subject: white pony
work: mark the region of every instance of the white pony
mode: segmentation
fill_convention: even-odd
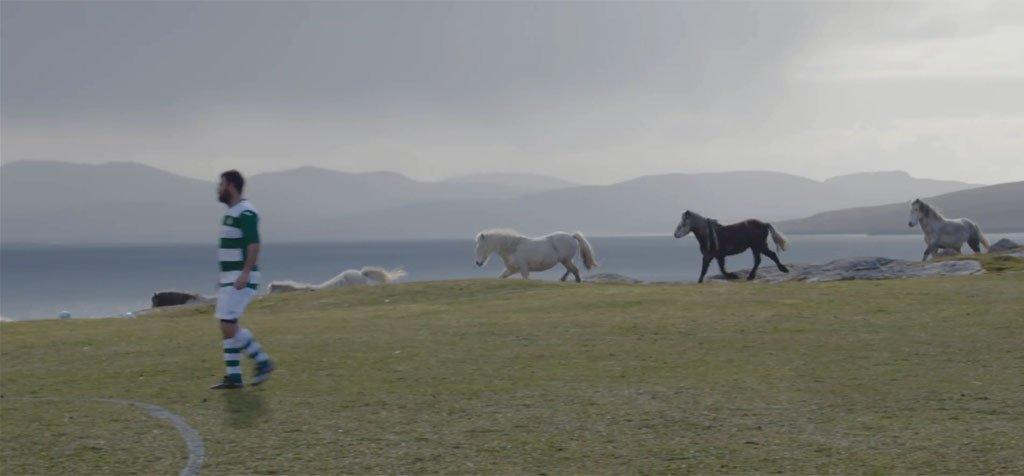
[[[980,244],[988,251],[989,243],[977,224],[966,218],[946,219],[934,208],[919,199],[915,199],[911,204],[909,227],[915,227],[919,222],[923,232],[926,245],[922,261],[927,260],[929,256],[941,249],[948,249],[959,253],[965,241],[975,253],[980,253]]]
[[[270,284],[269,289],[270,294],[302,290],[318,290],[353,285],[364,285],[377,283],[384,284],[390,283],[406,275],[405,271],[400,269],[390,271],[377,267],[364,267],[359,270],[352,269],[344,271],[336,276],[318,285],[289,281],[275,281]]]
[[[573,234],[558,232],[536,238],[526,237],[512,230],[486,230],[476,235],[476,265],[484,266],[492,253],[497,253],[503,261],[506,268],[499,278],[505,278],[518,272],[524,279],[528,279],[530,271],[545,271],[560,263],[567,269],[561,280],[565,281],[570,273],[574,275],[576,282],[581,282],[579,270],[573,262],[574,257],[579,253],[587,270],[598,266],[592,247],[580,231]]]

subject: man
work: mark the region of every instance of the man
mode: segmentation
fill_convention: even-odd
[[[221,223],[218,257],[220,268],[219,291],[214,315],[219,319],[223,338],[223,348],[226,371],[222,381],[210,389],[235,389],[243,387],[239,356],[243,353],[255,361],[256,367],[251,385],[258,385],[267,380],[274,369],[273,363],[248,328],[240,328],[238,322],[248,304],[255,295],[260,281],[260,274],[257,264],[260,247],[258,228],[258,216],[250,202],[242,197],[244,179],[238,171],[231,170],[221,174],[218,190],[218,200],[229,207]]]

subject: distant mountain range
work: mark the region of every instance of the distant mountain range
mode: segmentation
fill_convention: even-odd
[[[215,183],[185,177],[136,163],[114,162],[97,165],[74,164],[57,162],[16,162],[0,166],[0,238],[3,242],[56,243],[124,243],[208,241],[211,220],[216,221],[223,211],[215,199]],[[538,190],[534,184],[517,185],[520,181],[510,180],[505,184],[474,180],[470,177],[454,182],[419,182],[397,173],[348,173],[312,167],[303,167],[281,172],[258,174],[249,178],[246,192],[265,216],[299,227],[281,239],[303,240],[303,236],[316,237],[316,223],[334,220],[343,216],[417,203],[475,199],[481,197],[507,199]]]
[[[573,187],[579,185],[559,178],[537,174],[525,173],[485,173],[467,175],[444,180],[445,183],[468,183],[498,185],[503,187],[511,185],[515,186],[516,190],[523,191],[538,192]]]
[[[848,175],[820,181],[775,172],[741,172],[647,176],[605,186],[582,186],[551,177],[526,174],[493,174],[473,175],[436,182],[417,181],[393,172],[347,173],[311,167],[251,176],[246,192],[261,213],[264,237],[272,241],[332,241],[470,237],[483,227],[511,227],[530,234],[577,229],[592,235],[670,233],[684,208],[726,221],[755,217],[776,221],[798,218],[833,209],[871,206],[937,195],[977,187],[969,183],[918,179],[900,171]],[[184,177],[133,162],[87,165],[52,162],[17,162],[0,166],[0,239],[5,243],[128,243],[209,242],[223,207],[215,201],[215,183]]]
[[[1020,181],[970,189],[929,197],[920,197],[938,209],[947,218],[967,217],[979,224],[983,231],[995,232],[1024,231],[1024,181]],[[851,208],[820,213],[806,218],[779,223],[779,227],[789,233],[853,233],[886,234],[915,232],[919,230],[908,227],[909,215],[909,202],[902,202],[879,206]]]

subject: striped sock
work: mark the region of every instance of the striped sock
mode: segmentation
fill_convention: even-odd
[[[268,361],[269,357],[258,342],[247,328],[241,329],[236,337],[242,344],[240,346],[240,350],[248,355],[248,357],[261,364]]]
[[[225,376],[231,380],[240,383],[242,382],[242,376],[240,366],[240,350],[236,345],[236,339],[230,338],[223,341],[224,354],[223,354],[226,370]]]

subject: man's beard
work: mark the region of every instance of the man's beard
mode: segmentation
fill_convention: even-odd
[[[222,203],[226,205],[230,205],[231,200],[231,196],[230,193],[225,191],[226,192],[221,192],[218,197],[218,200]]]

